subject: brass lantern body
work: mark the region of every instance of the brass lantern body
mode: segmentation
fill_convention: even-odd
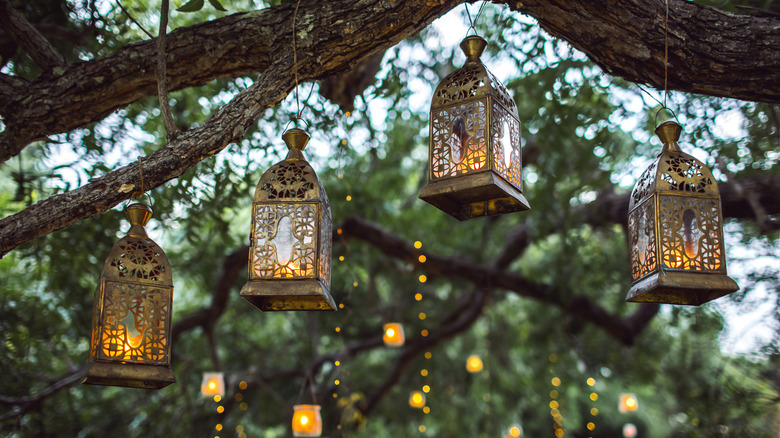
[[[669,121],[658,126],[655,131],[663,143],[663,148],[658,158],[641,176],[631,195],[629,209],[629,237],[633,285],[627,295],[626,301],[695,305],[699,305],[738,290],[737,283],[727,275],[720,198],[716,181],[709,169],[701,162],[680,149],[678,142],[682,129],[679,124]]]
[[[126,213],[131,225],[127,235],[119,240],[111,250],[106,260],[95,294],[89,365],[84,383],[91,384],[157,389],[176,382],[171,366],[170,340],[173,286],[170,263],[162,249],[148,237],[144,227],[152,215],[152,210],[144,204],[137,203],[127,206]]]
[[[517,107],[505,87],[488,71],[479,58],[488,43],[478,36],[468,36],[460,45],[467,57],[466,64],[441,81],[434,94],[430,110],[428,183],[419,194],[420,198],[459,220],[531,209],[522,192],[522,160],[520,130]]]
[[[289,149],[286,159],[274,165],[265,172],[256,188],[252,210],[252,225],[249,256],[249,279],[242,289],[240,295],[261,311],[302,310],[336,310],[336,305],[330,294],[330,268],[332,225],[328,198],[312,167],[304,158],[302,152],[310,137],[302,130],[294,128],[287,131],[282,137]]]

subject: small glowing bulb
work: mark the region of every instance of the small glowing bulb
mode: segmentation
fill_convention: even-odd
[[[594,392],[590,394],[590,398],[592,401],[596,401],[598,398],[598,394]]]
[[[420,373],[424,377],[428,375],[428,373],[427,369],[422,369]]]
[[[247,382],[243,381],[241,381],[239,385],[239,387],[241,390],[245,390],[247,387]]]
[[[430,408],[427,406],[426,405],[423,409],[423,411],[425,414],[429,414],[430,412]]]
[[[345,308],[344,307],[344,304],[342,303],[341,303],[337,306],[341,309]]]
[[[430,386],[428,385],[424,385],[422,388],[423,392],[427,393],[430,392]]]
[[[357,287],[358,286],[358,282],[354,281],[356,282],[353,282],[353,287]]]
[[[336,386],[340,385],[340,380],[336,379],[334,382],[334,383]]]
[[[339,261],[344,261],[345,257],[344,259],[344,256],[340,256],[339,259]]]
[[[426,427],[424,425],[420,425],[418,428],[418,429],[420,432],[424,432],[426,431]]]
[[[557,387],[558,386],[561,384],[561,380],[557,377],[554,377],[551,381],[552,385]]]
[[[338,367],[339,365],[340,367],[340,361],[336,360],[334,363],[334,365]]]
[[[215,395],[214,398],[214,402],[220,402],[221,400],[221,396],[219,395]]]
[[[427,259],[425,255],[420,255],[418,258],[419,262],[421,263],[425,263]]]
[[[421,332],[421,336],[426,337],[427,337],[429,333],[428,330],[424,329]]]
[[[430,359],[432,356],[431,352],[426,352],[425,355],[424,355],[426,359]]]
[[[588,378],[587,380],[587,384],[590,386],[594,386],[595,384],[595,379],[593,378]]]
[[[219,413],[223,413],[224,412],[224,408],[223,406],[219,406],[217,409],[218,414]]]
[[[424,312],[420,312],[418,316],[420,320],[424,320],[426,318],[426,314]]]
[[[419,276],[419,280],[421,283],[425,283],[427,280],[427,276],[425,275],[421,275]]]
[[[392,328],[388,328],[386,332],[387,336],[390,337],[394,337],[395,335],[395,330]]]
[[[587,425],[588,430],[592,430],[591,431],[595,429],[595,424],[593,422],[589,422]]]
[[[218,423],[215,427],[216,431],[221,431],[223,427],[222,425]]]
[[[335,333],[336,331],[337,333],[341,331],[341,328],[340,327],[336,327],[335,329]]]
[[[416,293],[415,296],[415,300],[417,301],[421,301],[422,299],[422,294],[420,293]]]
[[[590,410],[590,414],[593,416],[597,416],[599,412],[597,408],[593,408]]]
[[[340,228],[337,229],[337,234],[340,235],[343,233],[343,230]]]
[[[346,196],[346,201],[351,201],[352,199],[353,198],[349,195]]]
[[[422,247],[422,243],[420,241],[416,241],[414,242],[414,246],[416,249],[420,249]]]
[[[509,433],[511,437],[520,437],[521,433],[520,427],[514,426],[510,428]]]

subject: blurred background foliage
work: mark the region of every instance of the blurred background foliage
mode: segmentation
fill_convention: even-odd
[[[617,437],[626,423],[636,424],[640,437],[776,437],[780,432],[778,232],[762,233],[751,220],[727,223],[730,268],[743,290],[714,304],[692,309],[666,306],[630,347],[553,306],[496,290],[475,325],[416,359],[368,418],[358,411],[392,370],[399,350],[382,348],[363,352],[336,367],[328,361],[312,379],[321,395],[327,436],[376,436],[503,437],[512,425],[521,425],[527,437],[553,436],[552,400],[556,401],[568,437]],[[488,3],[476,30],[491,43],[482,61],[512,90],[523,126],[525,192],[533,211],[459,223],[415,198],[426,181],[428,104],[436,83],[465,60],[456,43],[465,35],[466,15],[462,7],[384,54],[377,77],[347,112],[320,95],[321,84],[302,84],[299,90],[312,139],[307,154],[329,194],[335,226],[349,216],[358,216],[410,241],[421,240],[426,251],[488,264],[502,248],[508,232],[523,223],[532,229],[533,245],[509,268],[530,280],[589,297],[617,315],[630,315],[636,307],[623,301],[631,280],[623,226],[583,224],[575,209],[605,193],[627,193],[661,146],[651,134],[660,94],[606,74],[565,42],[548,36],[533,20]],[[470,283],[433,275],[421,284],[414,268],[356,240],[334,244],[332,295],[345,307],[337,313],[260,313],[237,296],[243,274],[233,287],[226,311],[213,330],[214,343],[229,386],[223,415],[216,414],[217,403],[199,395],[200,375],[215,368],[206,334],[199,328],[183,333],[173,347],[177,384],[158,391],[73,385],[46,398],[19,416],[12,400],[40,393],[86,364],[94,287],[107,252],[129,226],[118,208],[39,239],[0,258],[0,431],[7,436],[288,436],[293,403],[310,402],[307,380],[294,375],[239,389],[239,381],[309,367],[312,362],[355,341],[381,336],[384,321],[403,321],[408,337],[439,324],[460,297],[472,291]],[[264,169],[285,156],[280,135],[297,110],[292,96],[271,110],[239,142],[150,193],[155,213],[150,234],[166,251],[175,271],[174,321],[209,304],[225,257],[248,242],[251,195]],[[30,146],[0,167],[0,213],[6,216],[50,195],[65,191],[158,149],[165,137],[155,96],[133,104],[97,124]],[[684,148],[715,170],[721,180],[779,173],[780,121],[777,106],[671,92],[669,102],[684,126]],[[146,37],[113,2],[93,0],[11,1],[32,22],[49,25],[65,36],[54,44],[69,60],[97,58]],[[181,127],[195,126],[257,78],[250,76],[216,80],[204,86],[171,93],[173,117]],[[272,6],[280,2],[225,0],[226,14],[206,3],[197,13],[172,12],[172,29],[233,13]],[[39,74],[33,61],[3,39],[2,72],[32,78]],[[159,1],[123,0],[122,6],[155,35]],[[772,1],[712,1],[702,2],[738,13],[779,12]],[[407,405],[409,393],[429,384],[428,415]],[[627,415],[617,411],[622,393],[636,393],[640,409]],[[467,374],[464,360],[475,352],[486,364],[482,373]],[[748,318],[754,325],[741,336],[728,327]]]

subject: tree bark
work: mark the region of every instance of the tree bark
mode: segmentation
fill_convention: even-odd
[[[780,102],[780,19],[736,15],[682,0],[669,0],[669,87],[676,90],[767,102]],[[43,75],[27,86],[0,87],[0,111],[7,128],[0,136],[0,162],[12,157],[28,144],[52,134],[67,132],[101,120],[114,111],[155,93],[154,63],[155,53],[154,42],[148,41],[127,46],[108,56],[88,62],[80,62]],[[606,71],[633,81],[663,87],[664,2],[659,0],[614,0],[596,3],[585,0],[559,0],[497,1],[538,19],[545,29],[583,51]],[[338,2],[305,2],[300,24],[304,30],[299,33],[299,73],[301,81],[317,80],[356,67],[364,57],[381,51],[418,32],[436,18],[459,4],[463,0],[345,0]],[[264,71],[275,59],[290,56],[292,3],[263,10],[236,14],[213,21],[178,29],[169,35],[167,60],[170,91],[201,85],[218,78],[239,76]]]

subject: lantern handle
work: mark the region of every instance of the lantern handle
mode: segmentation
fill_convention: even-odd
[[[468,16],[470,26],[467,30],[466,37],[468,37],[471,30],[474,30],[474,35],[478,35],[475,26],[484,8],[486,1],[483,1],[474,19],[472,19],[467,3],[464,3],[464,7],[467,13],[467,18]]]
[[[283,132],[285,132],[287,131],[290,124],[291,123],[300,121],[306,124],[306,130],[309,130],[310,128],[310,124],[304,119],[298,118],[300,117],[296,117],[294,118],[293,118],[286,124],[284,129]]]
[[[659,115],[661,111],[665,110],[671,114],[677,122],[678,124],[682,125],[675,112],[671,110],[671,109],[664,105],[656,112],[654,120],[654,125],[652,126],[658,126],[658,115]]]

